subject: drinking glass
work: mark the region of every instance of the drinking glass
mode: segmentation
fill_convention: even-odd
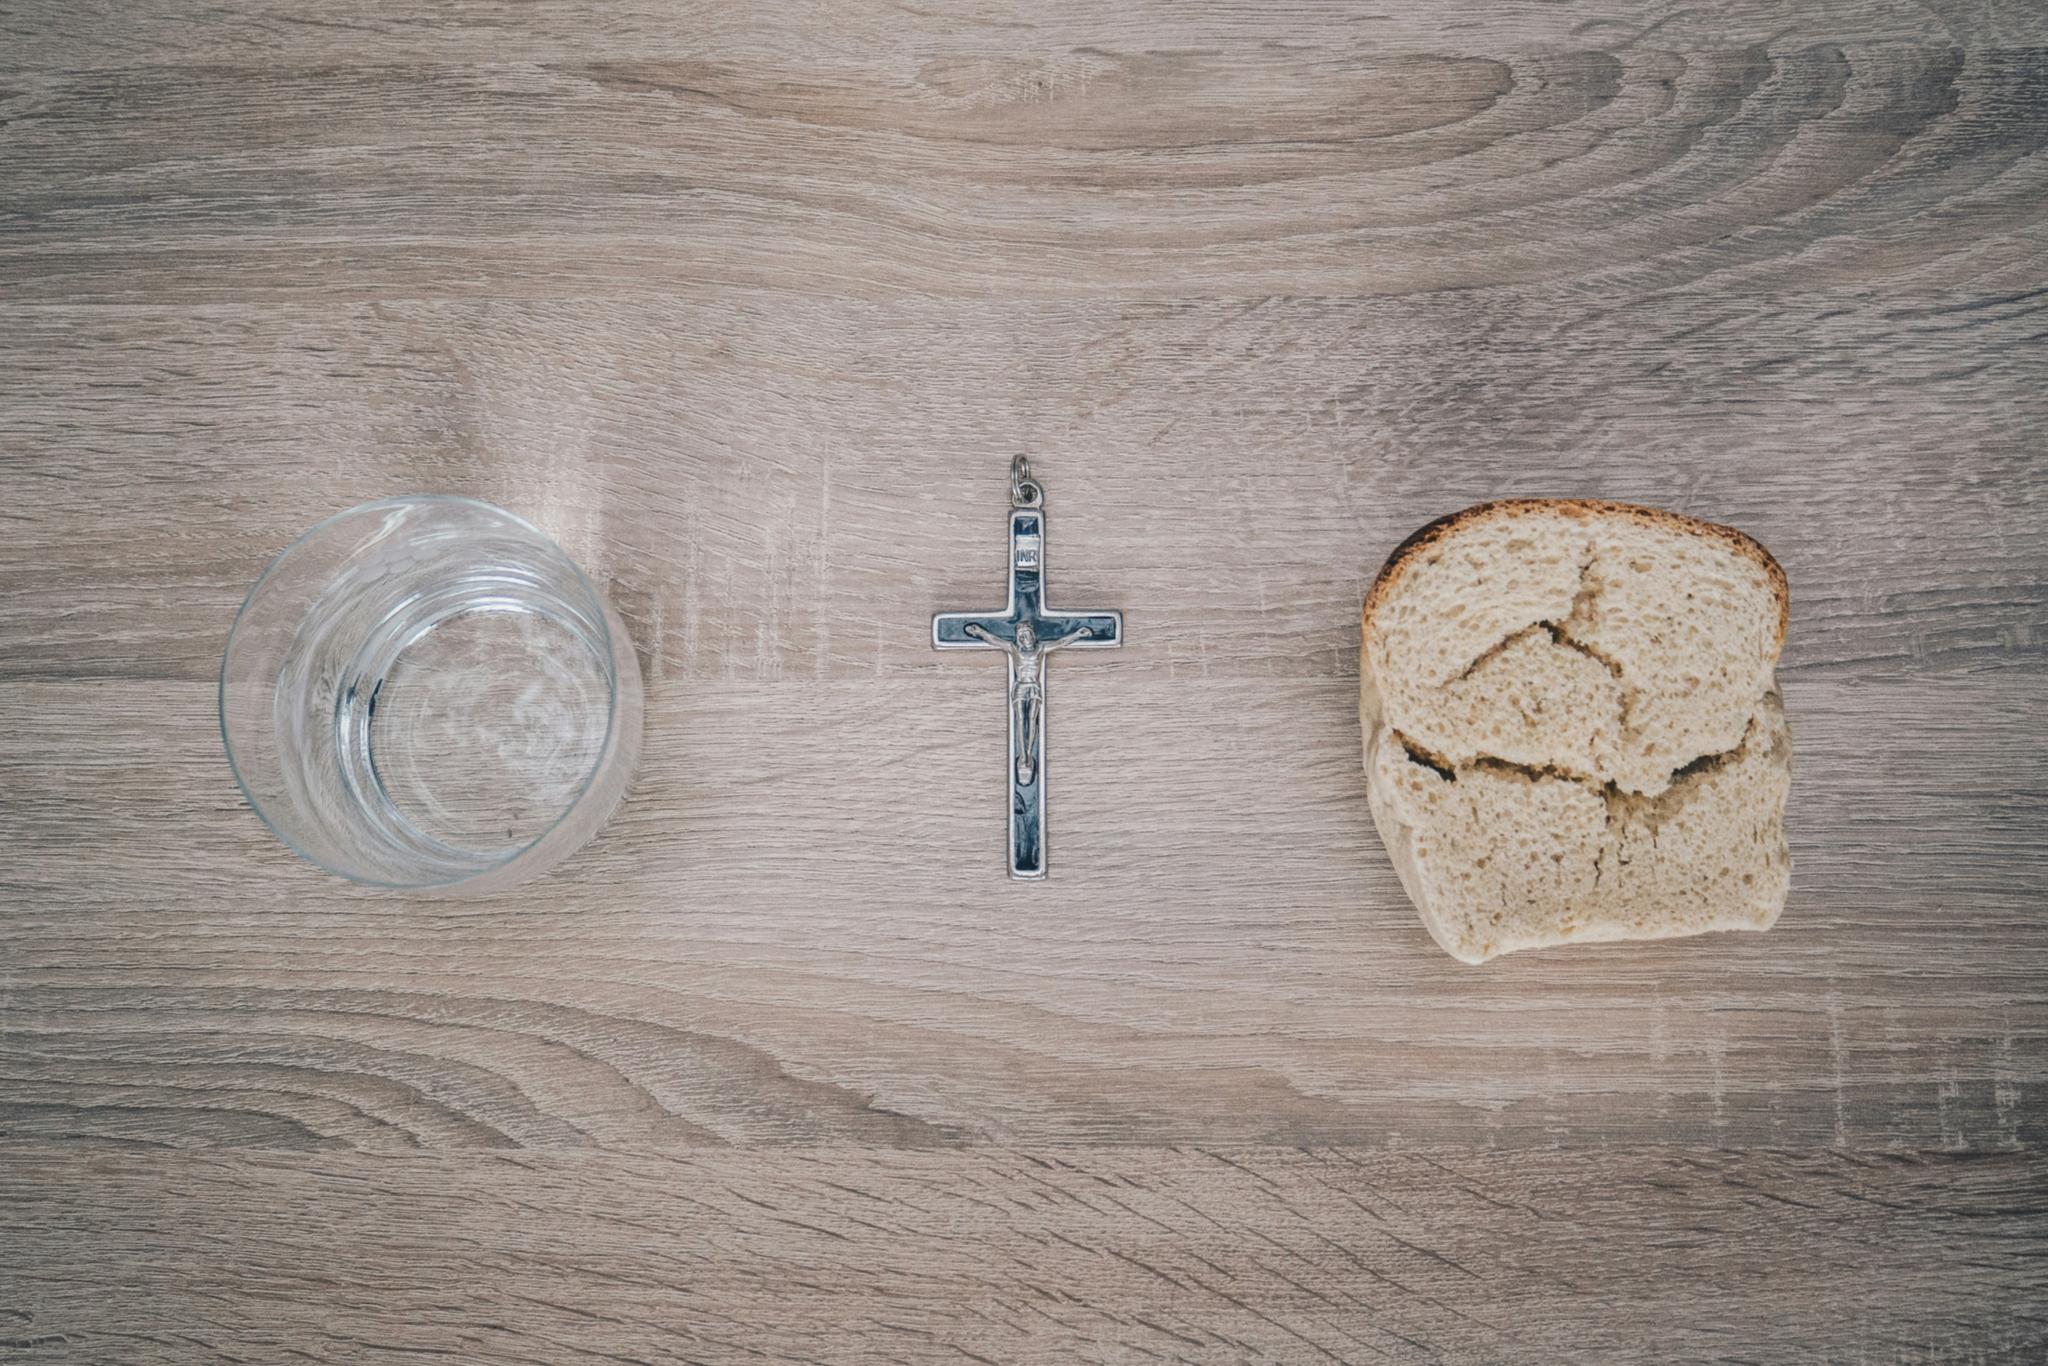
[[[536,527],[503,509],[463,497],[409,496],[362,504],[319,523],[279,555],[252,588],[229,634],[220,680],[220,723],[230,764],[253,809],[290,848],[313,863],[360,882],[415,891],[478,893],[503,889],[542,874],[593,836],[619,802],[638,756],[642,718],[642,684],[632,645],[617,614],[567,555]]]

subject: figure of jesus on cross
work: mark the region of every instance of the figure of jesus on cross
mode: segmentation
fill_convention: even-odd
[[[1045,709],[1047,656],[1054,650],[1068,648],[1113,648],[1122,644],[1123,628],[1121,612],[1059,613],[1044,602],[1045,524],[1042,489],[1031,477],[1024,456],[1012,462],[1012,507],[1009,517],[1010,556],[1009,601],[1004,613],[940,613],[932,619],[933,644],[940,649],[994,648],[1004,651],[1009,657],[1009,737],[1010,877],[1039,880],[1046,875]]]

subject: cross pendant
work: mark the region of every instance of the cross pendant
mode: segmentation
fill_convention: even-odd
[[[932,641],[938,649],[1000,649],[1009,658],[1009,873],[1013,879],[1040,879],[1046,876],[1045,712],[1047,656],[1057,648],[1114,648],[1122,644],[1123,626],[1120,612],[1060,613],[1044,604],[1045,526],[1042,489],[1030,476],[1027,461],[1020,455],[1012,463],[1012,507],[1009,517],[1010,561],[1008,606],[1002,614],[943,613],[933,616]]]

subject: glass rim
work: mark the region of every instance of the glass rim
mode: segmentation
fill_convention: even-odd
[[[523,516],[480,498],[457,494],[398,494],[366,501],[332,512],[304,530],[271,558],[244,596],[232,620],[224,643],[216,693],[218,729],[229,768],[247,805],[279,842],[303,861],[359,885],[386,890],[420,892],[446,891],[501,872],[535,849],[577,812],[611,756],[619,721],[619,689],[618,644],[610,625],[611,605],[572,556],[543,529]],[[535,536],[568,565],[577,583],[599,607],[596,616],[605,651],[607,682],[606,730],[593,762],[559,815],[530,839],[488,865],[456,877],[423,882],[397,881],[364,876],[314,855],[284,832],[251,790],[237,758],[227,719],[228,668],[238,636],[251,604],[289,559],[325,530],[347,518],[372,510],[437,505],[467,506],[490,513]]]

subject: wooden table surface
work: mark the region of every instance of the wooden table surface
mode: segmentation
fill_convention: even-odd
[[[0,18],[0,1361],[700,1362],[2039,1361],[2048,1350],[2048,605],[2048,10],[2030,0],[1619,0],[1615,3],[855,3],[7,0]],[[1785,563],[1796,599],[1781,677],[1795,731],[1792,901],[1771,934],[1523,954],[1471,969],[1435,949],[1402,896],[1367,816],[1355,705],[1361,591],[1405,532],[1469,501],[1530,493],[1643,500],[1743,526]],[[214,674],[232,612],[269,557],[326,512],[405,490],[467,492],[536,519],[592,571],[630,623],[647,682],[641,774],[609,830],[548,880],[491,901],[450,904],[361,891],[293,860],[240,801],[216,735]],[[1034,887],[1001,876],[1001,667],[929,648],[929,614],[997,599],[1008,457],[1022,450],[1048,481],[1055,601],[1126,609],[1126,649],[1053,665],[1054,878]]]

